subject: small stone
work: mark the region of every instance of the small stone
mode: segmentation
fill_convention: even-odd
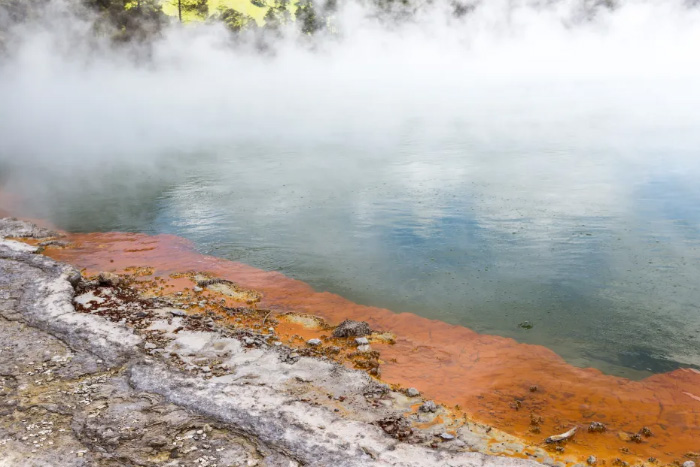
[[[268,327],[268,331],[269,333],[273,333],[275,332],[274,328],[270,327],[269,329]]]
[[[369,352],[371,349],[372,348],[368,345],[361,345],[357,347],[358,352]]]
[[[365,337],[360,337],[355,339],[355,343],[358,345],[365,345],[369,344],[369,342],[367,338]]]
[[[533,328],[533,324],[532,323],[528,321],[526,321],[519,323],[519,327],[524,329],[528,329],[528,330]]]
[[[430,412],[432,413],[437,411],[437,405],[432,401],[426,401],[420,406],[419,410],[423,412]]]
[[[145,349],[155,349],[157,346],[155,344],[148,342],[144,344]]]
[[[317,346],[321,344],[321,340],[316,338],[312,339],[309,339],[307,342],[308,345],[313,346]]]
[[[696,467],[696,463],[693,461],[687,461],[682,464],[682,467]]]
[[[443,440],[447,441],[452,440],[456,437],[455,436],[451,434],[445,432],[445,433],[440,434],[440,436]]]
[[[171,310],[170,311],[171,315],[174,316],[182,317],[187,316],[187,313],[181,310],[177,309],[173,309]]]
[[[100,272],[97,279],[100,285],[112,287],[116,287],[121,284],[122,280],[119,276],[113,273],[109,272]]]
[[[148,444],[150,447],[159,448],[163,446],[167,445],[168,441],[166,437],[161,435],[153,438],[148,441]]]
[[[203,288],[198,286],[194,286],[196,287],[193,287],[193,291],[197,293],[202,292],[203,290]]]
[[[368,323],[359,321],[345,320],[333,331],[333,337],[360,337],[368,335],[371,333],[371,330]]]
[[[594,421],[589,425],[588,430],[589,432],[596,433],[600,433],[604,432],[608,429],[607,428],[603,423]]]
[[[275,341],[273,345],[277,346],[281,346],[283,344],[279,341],[276,342]]]
[[[588,457],[587,462],[588,465],[593,466],[597,464],[597,460],[596,456],[592,455]]]
[[[408,388],[406,392],[406,394],[410,397],[416,397],[420,395],[420,392],[415,388]]]

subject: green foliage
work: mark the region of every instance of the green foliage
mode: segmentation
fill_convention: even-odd
[[[232,8],[221,7],[217,13],[211,19],[223,22],[230,31],[237,33],[247,29],[256,27],[256,24],[253,18],[238,11]]]
[[[324,25],[324,21],[322,21],[317,13],[311,0],[300,0],[297,6],[295,14],[298,23],[302,32],[306,34],[312,34],[321,29]]]
[[[264,17],[265,25],[265,29],[272,30],[277,30],[283,25],[291,21],[291,14],[288,8],[289,0],[274,0],[268,10]]]
[[[100,13],[100,17],[95,24],[95,30],[100,33],[110,34],[115,41],[143,41],[159,33],[168,20],[163,13],[159,0],[83,0],[84,4]]]
[[[209,15],[209,9],[208,0],[172,0],[174,4],[178,7],[179,16],[182,21],[183,14],[201,20],[206,19]]]

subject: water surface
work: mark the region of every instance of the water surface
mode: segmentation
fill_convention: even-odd
[[[30,171],[8,164],[7,189],[32,194],[27,210],[71,231],[131,231],[175,234],[193,240],[201,252],[277,271],[363,304],[405,311],[549,347],[577,366],[593,366],[607,372],[636,378],[685,366],[700,367],[700,153],[700,138],[690,114],[698,95],[679,105],[658,107],[659,94],[590,85],[574,89],[538,87],[527,92],[485,87],[453,104],[448,119],[408,112],[388,125],[322,125],[322,129],[302,134],[280,131],[280,121],[261,126],[255,135],[219,139],[196,148],[169,149],[139,160],[139,155],[114,154],[109,163],[82,166],[76,162],[49,169],[39,164]],[[42,174],[40,186],[29,181]],[[531,330],[518,326],[528,320]]]

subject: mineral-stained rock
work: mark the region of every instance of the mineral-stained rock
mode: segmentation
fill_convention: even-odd
[[[420,393],[416,388],[408,388],[406,392],[406,394],[410,397],[416,397],[421,394]]]
[[[603,423],[594,421],[589,425],[588,430],[589,432],[596,433],[601,433],[606,431],[607,429],[605,425]]]
[[[361,321],[345,320],[338,326],[337,326],[333,332],[333,337],[362,337],[371,334],[371,330],[368,323]]]
[[[118,287],[122,283],[122,279],[116,274],[109,272],[101,272],[97,279],[100,285],[111,287]]]
[[[402,416],[398,415],[399,416],[392,416],[381,419],[375,423],[382,428],[386,433],[395,438],[401,440],[407,439],[413,432],[410,422]]]
[[[428,413],[429,412],[436,412],[437,410],[437,406],[434,401],[426,401],[419,407],[420,411]]]
[[[206,330],[194,315],[175,316],[170,309],[139,298],[127,301],[126,288],[79,284],[82,296],[92,294],[105,300],[96,307],[74,306],[76,269],[36,254],[36,248],[14,241],[0,239],[0,465],[112,466],[117,465],[247,465],[428,466],[449,464],[470,467],[538,466],[531,460],[491,457],[475,452],[436,452],[422,445],[396,442],[411,435],[411,426],[399,415],[406,409],[392,406],[399,394],[371,379],[365,372],[348,369],[337,363],[296,354],[297,365],[291,367],[283,356],[295,354],[285,347],[246,346],[242,340],[254,331]],[[314,394],[335,394],[337,398],[314,398]],[[345,399],[343,412],[336,408],[341,395]],[[387,420],[384,427],[375,420]]]

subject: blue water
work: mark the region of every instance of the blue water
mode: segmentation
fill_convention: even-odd
[[[28,213],[49,218],[62,228],[78,231],[128,231],[175,234],[192,240],[201,252],[281,272],[360,303],[406,311],[551,348],[573,364],[636,378],[685,366],[700,366],[700,137],[692,125],[649,117],[642,108],[618,113],[599,105],[586,112],[564,112],[550,119],[535,118],[523,110],[498,117],[475,112],[435,127],[426,119],[408,117],[391,132],[331,128],[320,137],[276,138],[273,127],[269,138],[254,137],[204,144],[199,148],[169,148],[141,165],[134,156],[122,164],[117,153],[105,163],[84,166],[68,159],[57,165],[5,168],[7,187],[29,198]],[[533,324],[532,330],[518,326],[526,320]]]

